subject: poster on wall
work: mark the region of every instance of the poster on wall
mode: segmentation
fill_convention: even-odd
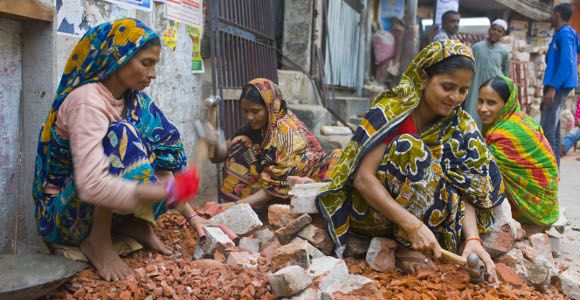
[[[202,0],[165,0],[166,17],[171,20],[177,21],[184,24],[199,27],[200,29],[202,28],[203,14]]]
[[[397,18],[402,20],[404,16],[404,0],[382,0],[381,3],[381,10],[380,8],[381,14],[380,19],[381,25],[384,30],[390,31],[392,28],[392,18]]]
[[[137,12],[133,9],[128,9],[124,6],[110,5],[110,9],[107,14],[103,14],[94,3],[84,0],[55,0],[54,2],[56,10],[57,34],[80,38],[92,27],[102,23],[115,20],[124,17],[128,17],[135,18]],[[150,0],[141,0],[144,1],[152,1]]]
[[[435,23],[437,25],[441,25],[441,19],[443,14],[448,11],[458,11],[459,7],[459,0],[437,0],[436,6]]]
[[[203,59],[202,59],[200,50],[201,48],[201,41],[202,31],[200,27],[195,26],[187,25],[187,30],[188,34],[192,40],[193,45],[192,50],[192,63],[191,65],[192,73],[203,73],[204,71]]]
[[[120,6],[124,6],[124,7],[137,9],[145,11],[151,11],[152,9],[152,1],[154,0],[103,0],[109,2],[116,4]]]

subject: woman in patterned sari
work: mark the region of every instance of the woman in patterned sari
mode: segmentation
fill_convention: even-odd
[[[227,144],[228,151],[220,156],[216,154],[213,162],[226,161],[225,175],[221,192],[222,199],[228,203],[223,204],[218,210],[225,209],[237,203],[247,203],[257,208],[262,206],[272,200],[289,201],[288,193],[290,186],[289,181],[322,181],[327,180],[332,172],[341,152],[337,150],[326,154],[314,136],[296,116],[287,110],[287,103],[277,85],[268,79],[259,78],[251,81],[243,87],[242,94],[240,100],[248,124],[238,130]]]
[[[328,231],[335,244],[337,255],[341,256],[349,233],[370,237],[383,236],[394,238],[402,244],[440,258],[442,248],[455,253],[464,248],[462,255],[477,254],[486,264],[490,281],[497,280],[494,263],[482,246],[479,233],[490,229],[493,221],[490,209],[500,204],[505,196],[501,176],[473,120],[461,109],[474,75],[474,63],[471,49],[457,41],[447,40],[430,44],[419,53],[404,73],[398,86],[379,95],[362,121],[336,167],[329,184],[317,197],[316,204],[328,226]],[[397,253],[408,253],[399,256],[417,257],[419,253],[407,249]]]
[[[503,177],[507,192],[507,197],[511,204],[513,217],[520,222],[531,223],[542,226],[548,226],[554,223],[559,217],[558,191],[558,168],[553,151],[544,135],[540,124],[520,110],[520,106],[517,100],[517,89],[509,78],[503,77],[495,77],[484,83],[481,87],[477,106],[477,110],[483,122],[483,133],[486,142],[498,165]]]
[[[38,232],[47,243],[78,246],[104,280],[117,280],[131,274],[131,270],[120,258],[113,248],[110,231],[135,238],[145,246],[167,255],[170,251],[158,238],[151,228],[158,216],[166,210],[165,205],[186,200],[196,189],[179,189],[185,176],[180,174],[174,180],[172,174],[186,167],[186,158],[179,132],[165,117],[143,90],[155,77],[160,54],[160,41],[158,35],[138,20],[122,19],[114,22],[101,24],[89,30],[75,47],[68,60],[48,116],[40,132],[33,188]],[[179,207],[180,211],[198,231],[209,222],[201,218],[187,204]]]

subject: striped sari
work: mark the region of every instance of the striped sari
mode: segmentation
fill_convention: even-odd
[[[497,163],[503,176],[514,218],[521,222],[532,223],[545,226],[553,223],[559,218],[558,189],[558,168],[553,151],[544,135],[539,123],[521,111],[517,96],[517,88],[509,78],[501,77],[510,89],[510,97],[499,113],[498,121],[489,126],[484,126],[483,131],[485,140]]]

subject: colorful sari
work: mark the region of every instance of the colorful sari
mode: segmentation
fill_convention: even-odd
[[[501,77],[510,88],[510,97],[501,110],[497,122],[489,126],[484,126],[483,133],[488,146],[498,164],[506,186],[509,201],[512,206],[513,217],[520,221],[529,222],[540,225],[549,225],[555,222],[559,216],[558,191],[558,168],[554,154],[547,140],[539,123],[521,111],[517,98],[517,88],[509,78]]]
[[[286,109],[286,101],[278,86],[270,80],[258,78],[249,83],[256,87],[263,99],[269,115],[269,121],[261,142],[247,134],[237,135],[232,139],[230,151],[227,158],[225,176],[222,189],[222,199],[229,202],[239,200],[249,196],[262,189],[266,190],[271,197],[283,200],[288,200],[289,185],[287,180],[288,176],[308,177],[317,181],[328,180],[340,155],[340,149],[326,154],[314,136],[298,118]]]
[[[490,209],[499,205],[505,197],[501,176],[474,122],[459,106],[448,116],[438,121],[429,129],[419,135],[404,134],[394,138],[388,146],[378,168],[377,177],[396,201],[430,228],[443,248],[456,252],[462,238],[462,226],[466,201],[476,208],[478,229],[483,232],[489,231],[494,221]],[[341,256],[349,232],[369,236],[392,236],[405,245],[410,245],[404,239],[399,227],[373,209],[353,186],[353,176],[367,153],[382,143],[392,134],[420,103],[424,87],[420,74],[426,68],[454,55],[462,55],[473,59],[470,48],[456,41],[447,40],[432,43],[419,53],[403,75],[398,86],[379,95],[374,101],[345,150],[331,178],[331,183],[317,196],[316,204],[327,224],[327,229],[335,244],[337,254]]]
[[[84,35],[72,52],[68,60],[48,116],[40,132],[33,185],[33,198],[35,202],[35,215],[39,232],[46,242],[77,245],[88,235],[91,226],[93,206],[79,199],[74,182],[72,155],[68,140],[61,137],[54,128],[58,109],[71,91],[87,83],[102,81],[121,67],[150,40],[158,38],[157,34],[140,21],[132,19],[121,19],[114,22],[105,23],[92,28]],[[125,93],[127,115],[124,121],[112,122],[103,141],[103,148],[110,161],[109,173],[128,179],[143,182],[156,182],[155,170],[179,171],[186,166],[186,158],[184,148],[180,140],[180,134],[145,93],[137,90],[130,90]],[[47,183],[60,188],[60,192],[56,195],[44,194]],[[155,218],[165,210],[165,206],[161,203],[150,209]]]

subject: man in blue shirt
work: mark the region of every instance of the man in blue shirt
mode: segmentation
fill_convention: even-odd
[[[562,110],[570,91],[576,88],[578,84],[578,61],[577,57],[580,45],[578,34],[568,23],[573,13],[573,9],[570,4],[564,3],[555,6],[551,15],[550,21],[556,32],[550,45],[546,58],[547,65],[544,77],[544,95],[541,105],[541,124],[544,130],[544,133],[554,152],[558,165],[560,161],[560,118]]]

